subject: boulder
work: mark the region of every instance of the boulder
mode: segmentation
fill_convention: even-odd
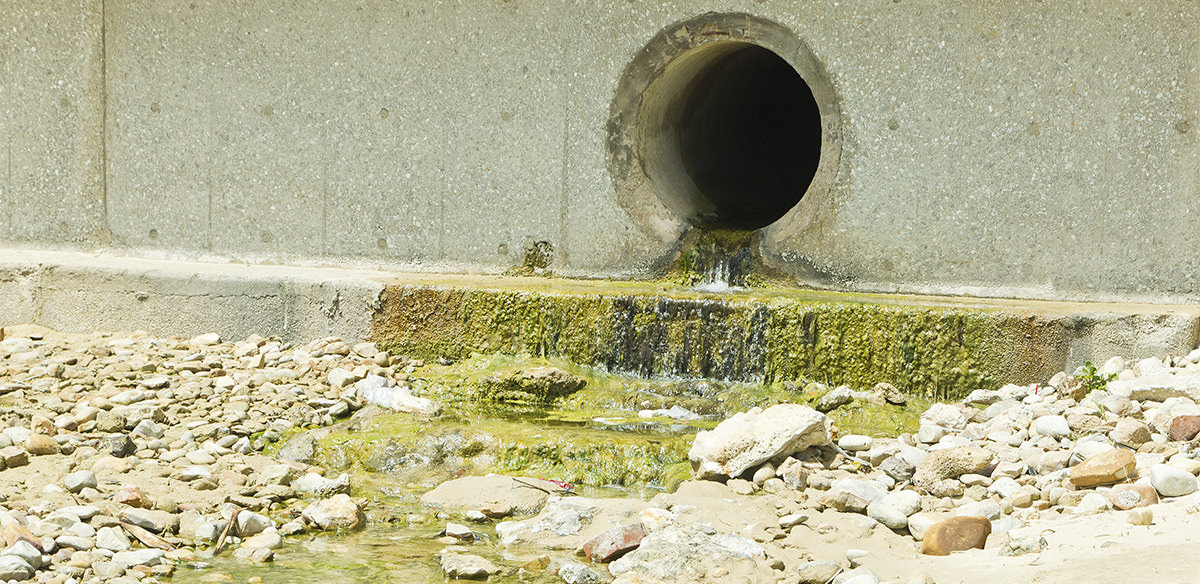
[[[440,553],[440,564],[442,569],[450,579],[485,580],[492,575],[501,571],[493,562],[479,556],[459,553],[447,550]]]
[[[1160,373],[1154,375],[1126,380],[1118,380],[1107,383],[1106,389],[1111,394],[1139,401],[1162,401],[1174,397],[1187,397],[1194,400],[1200,397],[1200,376],[1194,375],[1177,375],[1169,373]]]
[[[992,530],[990,521],[984,517],[962,516],[945,520],[932,526],[925,532],[921,550],[921,554],[928,555],[944,556],[956,551],[962,551],[972,549],[983,549],[987,539]]]
[[[483,396],[494,401],[521,403],[547,403],[576,392],[586,387],[586,380],[557,368],[551,367],[537,367],[517,371],[506,374],[496,373],[483,378],[480,383]]]
[[[1070,481],[1075,487],[1083,488],[1116,483],[1132,477],[1136,474],[1137,468],[1136,458],[1132,452],[1118,448],[1108,450],[1095,455],[1072,467],[1069,476]]]
[[[302,515],[306,521],[316,525],[324,531],[361,528],[365,525],[365,516],[358,504],[345,494],[339,494],[332,497],[315,502],[304,509]]]
[[[1174,418],[1171,422],[1169,428],[1169,438],[1173,441],[1190,441],[1200,434],[1200,415],[1181,415]]]
[[[1197,490],[1197,478],[1189,472],[1164,464],[1157,464],[1150,467],[1149,477],[1151,484],[1161,497],[1177,497],[1191,494]]]
[[[826,416],[806,406],[793,404],[779,404],[764,410],[755,408],[748,412],[739,413],[721,423],[713,430],[699,432],[688,454],[698,478],[735,477],[777,456],[786,456],[813,446],[829,444],[831,440],[831,425]]]
[[[913,485],[930,492],[934,486],[947,479],[955,479],[962,475],[970,473],[980,473],[991,465],[993,457],[991,452],[975,446],[962,446],[933,451],[917,466],[913,478]]]
[[[516,514],[523,515],[536,514],[544,505],[554,485],[540,479],[499,475],[461,477],[448,481],[421,496],[421,503],[428,507],[453,511],[493,509],[503,508],[506,515]],[[552,488],[540,489],[543,484]]]

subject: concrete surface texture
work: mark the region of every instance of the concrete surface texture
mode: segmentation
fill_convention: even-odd
[[[676,254],[680,235],[713,213],[735,213],[739,196],[770,210],[780,197],[800,202],[762,230],[763,253],[801,284],[852,290],[932,292],[1039,298],[1193,301],[1199,299],[1200,177],[1200,4],[1186,0],[945,2],[927,0],[575,2],[333,2],[110,0],[40,2],[0,0],[0,239],[20,246],[107,248],[134,255],[452,271],[499,271],[521,262],[525,248],[538,240],[554,244],[553,270],[571,275],[651,277]],[[792,176],[794,160],[813,161],[789,136],[815,124],[787,106],[793,98],[761,101],[732,86],[772,88],[777,64],[757,50],[711,50],[684,67],[689,50],[647,57],[657,38],[691,50],[722,42],[765,47],[798,73],[820,107],[819,167],[812,176]],[[622,119],[621,91],[640,75],[650,83],[672,70],[680,107],[695,114],[647,124],[639,101]],[[630,135],[627,155],[652,158],[651,167],[669,169],[623,196],[619,139]],[[720,144],[752,146],[760,134],[771,148],[743,164],[724,164]],[[741,194],[738,168],[754,167]],[[753,62],[735,67],[732,53]],[[668,130],[666,148],[653,139]]]

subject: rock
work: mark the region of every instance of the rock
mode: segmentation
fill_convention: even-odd
[[[95,546],[91,539],[85,537],[73,535],[61,535],[54,539],[59,549],[89,550]]]
[[[1200,432],[1200,415],[1181,415],[1174,418],[1171,422],[1169,428],[1169,439],[1173,441],[1192,441]]]
[[[260,533],[251,537],[244,539],[241,545],[247,548],[253,548],[278,549],[283,546],[283,540],[280,534],[272,530],[267,532]]]
[[[1169,373],[1161,373],[1151,376],[1125,380],[1117,380],[1108,383],[1106,389],[1111,394],[1139,401],[1164,401],[1169,398],[1176,397],[1187,397],[1194,400],[1200,397],[1200,376],[1194,375],[1177,375]]]
[[[132,440],[126,435],[122,434],[111,434],[100,439],[97,448],[101,452],[119,458],[130,456],[136,451],[136,446]]]
[[[610,572],[617,577],[624,576],[635,581],[699,582],[704,581],[711,570],[741,559],[763,559],[766,555],[764,549],[750,539],[738,535],[722,534],[709,535],[695,529],[676,526],[670,526],[646,536],[638,548],[609,565]],[[774,578],[771,569],[762,565],[762,572],[748,575],[747,580],[754,582],[773,582]]]
[[[420,497],[422,505],[438,509],[463,511],[471,509],[484,510],[488,508],[508,510],[506,516],[511,514],[530,515],[539,513],[548,498],[548,493],[540,489],[527,487],[523,483],[538,485],[544,483],[539,479],[498,475],[462,477],[445,482]]]
[[[3,459],[6,468],[12,468],[27,465],[29,461],[29,454],[25,449],[15,446],[8,446],[0,449],[0,459]]]
[[[274,521],[263,515],[243,510],[238,514],[235,527],[236,533],[239,537],[249,537],[260,533],[274,526]]]
[[[975,446],[963,446],[933,451],[917,466],[912,480],[914,485],[929,492],[937,484],[947,479],[954,479],[964,474],[980,472],[990,467],[993,455],[986,450]]]
[[[327,376],[327,381],[332,387],[340,389],[352,384],[360,378],[352,372],[342,368],[335,368],[330,370]]]
[[[761,411],[756,408],[748,412],[739,413],[721,423],[711,431],[702,431],[697,435],[689,452],[693,468],[699,478],[734,477],[775,457],[789,455],[815,445],[824,445],[830,443],[830,422],[824,415],[806,406],[791,404],[780,404]]]
[[[1071,436],[1071,429],[1067,420],[1064,416],[1056,415],[1046,415],[1038,418],[1033,421],[1032,428],[1039,434],[1057,439],[1065,438]]]
[[[265,467],[260,471],[254,481],[254,484],[258,486],[279,485],[287,486],[291,485],[295,477],[295,470],[291,465],[285,464],[278,464]]]
[[[314,473],[308,473],[291,482],[291,486],[297,493],[310,493],[324,498],[338,493],[348,493],[350,489],[349,474],[343,473],[335,479],[330,479]]]
[[[122,552],[130,549],[131,545],[130,541],[124,530],[118,527],[105,526],[98,529],[96,536],[96,546],[100,548],[116,552]]]
[[[304,509],[302,515],[306,520],[327,531],[331,530],[354,529],[364,526],[365,522],[365,516],[358,504],[345,494],[339,494],[332,497],[315,502]]]
[[[934,444],[940,441],[943,437],[947,435],[947,430],[941,426],[930,423],[921,423],[916,437],[919,442],[923,444]]]
[[[25,442],[25,449],[31,454],[36,456],[58,454],[59,450],[58,443],[52,438],[44,434],[34,433],[29,435]]]
[[[7,581],[17,580],[22,581],[32,578],[34,573],[34,568],[22,559],[15,556],[0,556],[0,580]]]
[[[158,510],[134,508],[128,508],[121,511],[122,520],[155,533],[172,533],[178,531],[179,517],[169,512]]]
[[[1072,467],[1069,476],[1070,482],[1077,487],[1083,488],[1114,483],[1127,479],[1135,475],[1137,466],[1133,453],[1123,449],[1111,449],[1091,457]]]
[[[369,375],[357,382],[355,386],[358,396],[367,402],[397,411],[431,417],[438,415],[441,411],[441,407],[431,400],[414,396],[404,387],[394,386],[393,382],[389,379],[374,375]]]
[[[155,439],[164,437],[164,430],[152,420],[148,419],[142,419],[130,433],[135,436],[140,436]]]
[[[906,405],[907,401],[905,397],[896,387],[889,383],[883,382],[877,384],[873,387],[872,391],[883,399],[886,403],[894,405],[902,406]]]
[[[842,570],[841,566],[835,562],[824,560],[806,562],[798,567],[799,579],[799,584],[827,584],[833,580]]]
[[[915,472],[915,466],[898,456],[893,455],[886,458],[879,464],[879,469],[898,482],[903,482],[912,479]]]
[[[1110,498],[1114,507],[1124,510],[1152,505],[1159,502],[1158,491],[1150,485],[1131,483],[1114,485],[1110,493]]]
[[[508,374],[494,374],[483,378],[480,382],[483,397],[495,401],[525,403],[547,403],[576,392],[586,387],[586,380],[555,367],[537,367],[513,372]]]
[[[1150,467],[1149,477],[1151,484],[1161,497],[1176,497],[1191,494],[1197,490],[1197,478],[1189,472],[1164,464],[1157,464]]]
[[[775,478],[776,474],[776,469],[769,461],[760,466],[754,473],[751,482],[755,485],[761,486],[769,479]]]
[[[1016,556],[1036,553],[1040,553],[1046,548],[1047,543],[1040,533],[1016,533],[1010,531],[1006,540],[999,551],[999,555],[1004,556]]]
[[[853,512],[860,513],[865,512],[870,504],[884,496],[888,491],[874,481],[851,479],[841,479],[833,483],[831,488],[817,500],[821,505],[844,512]]]
[[[35,569],[42,567],[42,551],[38,548],[26,541],[18,541],[0,552],[0,556],[18,557]]]
[[[1109,435],[1114,443],[1128,446],[1135,449],[1151,440],[1151,431],[1149,427],[1145,422],[1131,418],[1121,418],[1117,423],[1113,430]]]
[[[160,563],[164,556],[164,551],[156,549],[138,549],[127,551],[119,552],[113,555],[112,560],[114,562],[127,570],[132,567],[137,566],[154,566]]]
[[[945,520],[930,527],[925,533],[921,549],[921,554],[928,555],[944,556],[956,551],[962,551],[970,549],[982,549],[992,529],[990,521],[983,517],[961,516]]]
[[[315,438],[307,433],[293,435],[279,450],[277,454],[277,459],[284,462],[295,462],[307,464],[312,463],[315,456],[316,442]]]
[[[522,521],[510,521],[498,524],[495,532],[503,545],[539,542],[549,536],[567,536],[577,534],[591,522],[592,517],[600,508],[599,501],[578,497],[570,498],[552,498],[536,517]]]
[[[931,406],[920,416],[920,420],[923,425],[927,423],[951,430],[961,430],[966,427],[968,421],[967,417],[959,407],[951,404],[936,403]]]
[[[1127,516],[1127,522],[1132,525],[1147,526],[1153,524],[1153,511],[1149,508],[1136,508],[1131,510],[1130,510]]]
[[[445,574],[452,579],[481,580],[486,580],[492,575],[499,573],[500,569],[493,563],[486,559],[479,556],[448,551],[443,551],[440,555],[440,565]]]
[[[853,391],[847,386],[840,386],[828,392],[819,398],[813,406],[820,412],[828,412],[844,405],[848,405],[854,401]]]
[[[902,512],[887,504],[880,500],[872,503],[867,507],[867,515],[887,527],[894,530],[905,529],[908,525],[908,517]]]
[[[97,479],[94,473],[88,470],[82,470],[68,474],[64,477],[63,482],[64,487],[71,493],[78,493],[85,488],[91,488],[95,489],[98,485]]]
[[[1085,494],[1079,502],[1075,505],[1074,513],[1082,515],[1102,512],[1110,509],[1110,504],[1107,497],[1099,493],[1093,492]]]
[[[558,569],[558,576],[567,584],[599,584],[603,581],[598,573],[580,562],[571,561],[567,561]]]
[[[584,544],[583,551],[586,557],[595,562],[610,562],[630,551],[637,548],[640,543],[648,534],[642,522],[637,522],[616,527],[605,532]]]
[[[870,436],[849,434],[841,437],[838,442],[838,446],[844,450],[854,452],[870,450],[873,441]]]

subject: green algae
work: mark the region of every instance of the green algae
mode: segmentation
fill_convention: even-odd
[[[972,309],[811,300],[772,296],[687,297],[625,293],[617,286],[612,294],[550,292],[524,289],[444,288],[429,286],[388,286],[373,334],[380,346],[400,354],[461,359],[478,352],[562,358],[567,361],[645,377],[678,376],[765,383],[816,381],[865,389],[885,381],[910,394],[937,399],[957,399],[976,389],[995,389],[1001,379],[1017,382],[1043,374],[1040,364],[1024,359],[1039,343],[1027,335],[1028,321],[1021,315]]]

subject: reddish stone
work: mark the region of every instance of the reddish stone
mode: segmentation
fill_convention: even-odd
[[[956,551],[962,551],[972,549],[983,549],[992,528],[989,520],[985,517],[966,516],[951,518],[934,525],[927,530],[923,542],[921,553],[927,555],[944,556]]]
[[[1169,437],[1171,441],[1189,441],[1196,437],[1200,432],[1200,415],[1182,415],[1174,418],[1170,424],[1169,433]]]
[[[613,528],[592,539],[583,546],[583,550],[586,556],[593,561],[602,562],[607,562],[615,560],[626,553],[638,547],[642,539],[646,537],[647,533],[643,524],[639,522]]]
[[[6,524],[0,532],[0,537],[2,537],[7,546],[11,546],[21,541],[25,541],[41,551],[42,545],[41,540],[26,528],[14,520]]]

